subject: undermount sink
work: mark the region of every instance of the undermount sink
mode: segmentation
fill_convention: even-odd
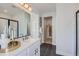
[[[21,42],[19,41],[17,41],[13,40],[15,41],[11,41],[8,43],[8,47],[5,49],[0,49],[0,53],[5,53],[7,48],[7,52],[9,52],[17,49],[21,46]]]
[[[21,43],[18,41],[10,41],[8,44],[8,48],[10,49],[11,48],[19,45]]]
[[[8,47],[9,51],[15,50],[16,49],[20,47],[21,43],[18,41],[12,41],[8,43]]]

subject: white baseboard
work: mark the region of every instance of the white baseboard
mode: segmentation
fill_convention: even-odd
[[[52,43],[52,45],[57,45],[53,43]]]
[[[56,54],[62,55],[65,56],[72,56],[74,55],[66,52],[60,51],[59,52],[56,48]]]

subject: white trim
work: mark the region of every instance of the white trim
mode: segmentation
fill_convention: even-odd
[[[44,19],[45,21],[44,17],[45,19],[45,15],[43,18],[42,16],[42,43],[44,43]],[[52,40],[52,43],[50,44],[54,45],[56,44],[52,44],[53,42]],[[51,15],[52,19],[53,22],[53,17]],[[50,17],[51,16],[46,16],[46,17]],[[53,36],[52,39],[53,40]],[[52,26],[53,28],[53,25]],[[53,32],[53,31],[52,30],[52,32]]]
[[[44,18],[42,16],[42,43],[44,43]]]
[[[56,50],[56,54],[64,56],[75,56],[70,53],[65,52],[60,50],[61,51]]]
[[[40,15],[42,18],[50,16],[52,16],[52,31],[53,31],[52,35],[53,37],[52,38],[53,42],[52,40],[52,45],[56,45],[56,27],[55,29],[56,25],[56,12],[50,12]],[[44,19],[42,19],[42,23],[43,21],[42,25],[44,24]],[[41,40],[43,41],[43,39]],[[44,26],[42,26],[42,27],[43,27]],[[42,42],[42,43],[43,43],[44,42]]]

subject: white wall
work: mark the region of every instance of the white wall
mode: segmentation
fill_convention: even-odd
[[[30,30],[31,28],[31,36],[34,38],[39,38],[39,15],[35,13],[32,12],[31,17]]]
[[[43,23],[42,24],[44,25],[44,17],[52,16],[52,44],[55,45],[56,45],[56,33],[55,29],[56,17],[56,12],[47,12],[49,13],[45,13],[41,15],[39,16],[41,16],[43,20],[42,21]],[[42,44],[44,41],[44,31],[43,33]],[[43,25],[42,27],[44,28]]]
[[[75,16],[76,9],[75,4],[56,4],[56,53],[62,55],[75,55],[76,51],[75,52],[76,47],[75,49],[76,45],[75,47],[76,36],[75,25],[75,19],[76,21]]]

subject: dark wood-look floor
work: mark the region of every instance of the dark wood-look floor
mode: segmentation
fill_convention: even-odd
[[[60,56],[62,55],[57,55],[56,52],[56,46],[54,45],[43,43],[42,45],[41,43],[40,50],[40,56]]]

